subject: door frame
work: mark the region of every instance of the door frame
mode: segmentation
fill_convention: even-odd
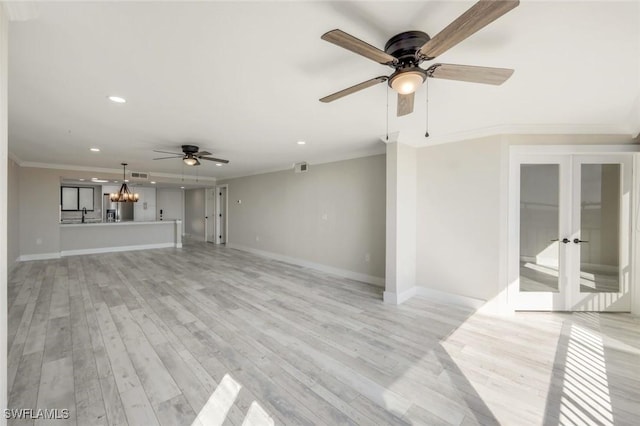
[[[215,220],[211,220],[214,218],[216,209],[215,205],[216,205],[215,201],[216,187],[206,187],[205,190],[205,242],[215,242],[215,237],[216,233],[215,226]],[[212,231],[213,232],[209,233],[210,226]],[[209,238],[214,237],[213,241]]]
[[[506,279],[500,284],[500,293],[506,295],[506,299],[501,299],[505,306],[499,310],[513,313],[516,309],[517,296],[519,291],[519,274],[518,261],[520,252],[519,241],[519,202],[520,183],[519,179],[521,162],[523,158],[564,155],[581,155],[606,156],[612,154],[626,154],[632,156],[631,209],[631,227],[630,264],[631,268],[630,281],[631,313],[640,314],[640,287],[638,283],[638,267],[640,267],[640,259],[637,259],[638,247],[638,234],[640,230],[638,198],[637,194],[640,189],[640,178],[637,171],[640,166],[640,147],[636,145],[515,145],[509,146],[509,158],[507,174],[508,179],[507,219],[506,262],[502,264],[505,272],[502,276]]]
[[[214,198],[215,206],[215,226],[214,228],[216,237],[214,239],[215,244],[223,244],[217,236],[220,235],[220,213],[222,213],[224,218],[224,225],[225,245],[229,239],[228,229],[229,219],[228,213],[229,195],[229,188],[228,184],[216,185],[215,190]],[[219,191],[224,188],[225,190],[225,196],[223,205],[221,205]]]

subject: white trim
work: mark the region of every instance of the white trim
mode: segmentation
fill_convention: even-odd
[[[141,221],[111,222],[82,223],[60,223],[59,226],[66,228],[77,227],[81,227],[108,226],[124,226],[147,225],[169,224],[173,225],[178,222],[175,220],[168,220],[164,221]]]
[[[53,253],[31,254],[24,255],[20,255],[18,259],[18,261],[22,262],[24,261],[43,260],[58,259],[62,256],[61,255],[58,251]]]
[[[509,145],[509,151],[512,156],[551,154],[609,154],[636,153],[640,152],[640,145],[634,144],[609,145],[603,144],[601,145]]]
[[[441,135],[432,135],[427,139],[421,137],[410,140],[403,140],[403,143],[417,147],[422,147],[485,137],[508,135],[514,134],[523,135],[591,135],[595,134],[606,135],[621,135],[633,137],[634,129],[632,125],[609,124],[605,125],[564,124],[537,124],[532,125],[500,125],[474,129]]]
[[[481,308],[486,302],[485,300],[460,295],[419,286],[416,286],[416,295],[431,300],[443,303],[453,304],[475,309]]]
[[[77,171],[116,174],[121,175],[122,171],[119,169],[91,167],[73,165],[55,164],[44,163],[38,162],[22,161],[18,163],[20,167],[64,170]],[[186,177],[180,174],[164,173],[148,172],[149,178],[154,177],[159,177],[177,179],[183,179]],[[203,181],[216,182],[218,178],[205,176],[199,176],[197,177],[189,177],[189,179]]]
[[[245,246],[227,242],[226,247],[233,249],[244,251],[254,254],[304,267],[354,280],[363,282],[379,286],[384,286],[384,278],[378,277],[334,267],[293,257],[267,251],[252,248]]]
[[[385,303],[394,304],[398,305],[414,297],[419,297],[434,301],[441,303],[457,305],[467,307],[476,310],[481,308],[486,302],[485,300],[468,297],[419,286],[415,286],[399,294],[385,291],[383,294],[383,299]]]
[[[385,303],[397,305],[401,304],[410,299],[416,296],[417,287],[415,286],[399,294],[394,292],[385,291],[383,294],[383,302]]]
[[[85,249],[69,250],[61,251],[58,257],[63,257],[79,255],[95,254],[116,252],[131,251],[154,249],[167,248],[180,248],[182,245],[174,243],[159,243],[157,244],[135,245],[128,246],[112,247],[99,248]]]

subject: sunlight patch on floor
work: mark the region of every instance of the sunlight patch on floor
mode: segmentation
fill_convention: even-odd
[[[591,424],[614,425],[611,401],[606,372],[603,343],[601,337],[588,329],[572,324],[569,337],[562,389],[560,408],[560,424]]]
[[[222,425],[229,411],[236,399],[242,386],[234,380],[229,374],[225,375],[192,424],[192,426],[211,425]]]

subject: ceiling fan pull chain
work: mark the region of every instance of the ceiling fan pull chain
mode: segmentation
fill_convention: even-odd
[[[388,143],[389,139],[389,87],[387,84],[386,93],[386,140]]]
[[[425,134],[425,138],[429,138],[428,125],[428,112],[429,108],[428,91],[428,79],[426,79],[425,82],[426,103],[425,124],[426,131]]]

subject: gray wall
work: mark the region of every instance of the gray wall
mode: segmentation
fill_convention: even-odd
[[[163,220],[182,220],[182,233],[185,234],[184,210],[184,191],[180,189],[166,188],[158,188],[156,191],[156,217],[158,221],[160,218],[160,209],[163,209]]]
[[[60,170],[21,167],[19,172],[20,182],[20,194],[19,207],[20,222],[19,226],[20,232],[20,255],[59,253],[60,249],[59,215],[60,193]]]
[[[13,160],[8,160],[8,178],[7,199],[8,203],[7,208],[7,261],[9,270],[14,266],[20,254],[19,227],[20,222],[19,207],[19,166]]]
[[[364,158],[310,166],[309,172],[296,174],[293,170],[289,170],[222,181],[229,185],[228,196],[229,243],[278,254],[376,277],[385,277],[385,155],[378,155]]]
[[[193,189],[184,191],[185,203],[185,219],[184,223],[185,231],[185,235],[190,238],[203,241],[205,240],[205,189]]]

